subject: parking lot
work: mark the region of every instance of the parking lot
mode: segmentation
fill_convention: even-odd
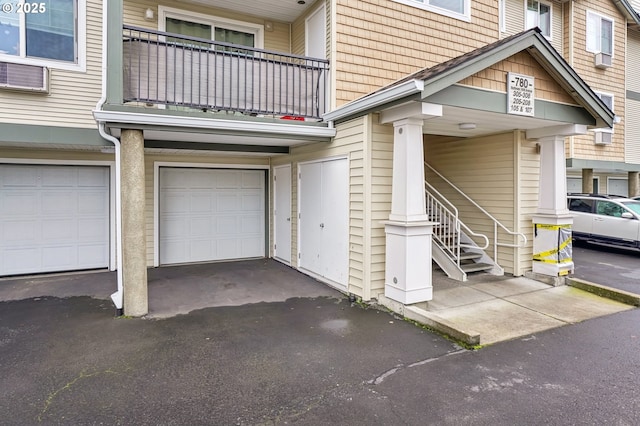
[[[640,294],[640,251],[629,250],[582,243],[576,243],[574,246],[573,257],[575,265],[575,277],[589,281],[638,294]]]

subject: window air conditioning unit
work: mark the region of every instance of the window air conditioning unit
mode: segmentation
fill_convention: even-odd
[[[612,56],[609,54],[604,53],[600,52],[600,53],[595,54],[595,67],[599,68],[604,69],[608,68],[612,66]]]
[[[0,62],[0,89],[4,89],[44,93],[48,93],[49,89],[49,73],[47,67],[20,64]]]
[[[612,139],[613,133],[604,131],[596,131],[594,134],[594,143],[597,145],[609,145],[612,143]]]

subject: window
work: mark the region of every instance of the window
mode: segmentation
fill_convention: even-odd
[[[603,102],[612,112],[614,108],[614,99],[613,95],[600,92],[595,91],[597,92],[594,92]]]
[[[551,20],[552,12],[551,5],[546,3],[535,0],[526,0],[526,27],[529,28],[539,27],[543,35],[548,38],[551,38]]]
[[[588,212],[588,213],[592,212],[593,206],[593,200],[589,199],[569,199],[569,210],[573,211],[584,212]]]
[[[596,210],[597,214],[616,217],[620,217],[626,211],[623,207],[611,202],[607,201],[598,201],[596,204]]]
[[[603,53],[611,55],[613,54],[613,20],[590,11],[587,11],[587,38],[586,47],[587,51],[595,53]]]
[[[185,12],[177,9],[173,9],[159,6],[159,30],[183,35],[256,48],[263,48],[263,27],[259,25],[225,19],[201,14]],[[233,48],[220,47],[219,49],[230,50]]]
[[[437,13],[466,21],[470,21],[470,0],[392,0],[397,2],[431,11]]]
[[[83,34],[85,25],[84,16],[85,5],[84,0],[39,0],[30,9],[30,13],[18,13],[18,3],[13,4],[16,10],[0,12],[0,59],[13,62],[34,63],[63,68],[78,69],[68,64],[84,67],[83,60],[84,40],[80,40],[79,34]]]

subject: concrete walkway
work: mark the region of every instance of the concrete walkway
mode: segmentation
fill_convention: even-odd
[[[434,295],[432,301],[405,308],[404,315],[471,345],[485,345],[531,335],[546,330],[632,309],[640,304],[640,296],[583,282],[583,290],[569,285],[554,287],[535,280],[523,277],[492,276],[487,274],[471,275],[465,283],[449,279],[442,272],[434,270]],[[604,296],[595,295],[595,290]]]
[[[485,345],[526,336],[546,330],[583,321],[588,319],[633,309],[640,297],[632,295],[623,303],[569,286],[554,287],[523,277],[500,277],[484,274],[472,276],[464,283],[448,279],[440,271],[434,270],[434,297],[432,301],[405,307],[383,297],[378,302],[407,317],[471,345]],[[259,259],[246,261],[175,266],[149,269],[149,318],[167,318],[210,307],[246,305],[263,302],[281,302],[291,298],[313,298],[324,297],[344,299],[346,295],[273,260]],[[84,296],[107,300],[116,289],[116,274],[111,272],[93,272],[30,277],[0,280],[0,301],[27,299],[36,297],[51,296],[62,298]]]

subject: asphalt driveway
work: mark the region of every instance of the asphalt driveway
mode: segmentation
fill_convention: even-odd
[[[277,302],[208,308],[165,319],[115,319],[110,301],[81,297],[66,298],[38,297],[32,299],[0,302],[0,410],[3,414],[2,425],[49,424],[268,424],[292,422],[318,405],[331,406],[327,417],[341,424],[363,424],[358,413],[372,409],[384,399],[371,386],[396,369],[461,351],[453,343],[383,312],[351,305],[345,298],[295,298]],[[364,391],[367,396],[356,404],[349,396]],[[388,411],[388,418],[379,418],[381,423],[393,423],[394,413]]]

